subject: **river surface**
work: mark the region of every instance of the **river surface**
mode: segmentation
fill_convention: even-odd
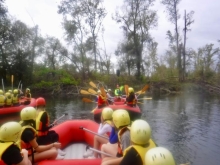
[[[220,97],[213,96],[203,93],[185,92],[187,93],[165,96],[153,96],[153,100],[138,100],[143,103],[139,105],[142,111],[142,119],[145,119],[150,125],[152,129],[152,137],[158,145],[168,148],[173,154],[177,164],[185,163],[189,163],[192,165],[220,165]],[[76,96],[72,96],[72,98],[47,98],[47,110],[50,115],[51,121],[53,121],[61,116],[65,113],[69,114],[60,121],[61,122],[70,119],[93,119],[93,115],[89,112],[97,105],[94,103],[83,103],[80,98]],[[19,120],[19,114],[6,116],[0,118],[0,123],[10,120]]]

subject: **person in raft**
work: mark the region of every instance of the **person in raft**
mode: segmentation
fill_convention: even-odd
[[[26,105],[30,104],[32,96],[31,98],[31,96],[30,89],[28,88],[26,88],[25,95],[26,101],[23,103]]]
[[[105,95],[104,97],[99,89],[97,92],[98,96],[97,95],[98,99],[97,101],[98,105],[98,108],[102,108],[106,106],[106,102],[107,102]]]
[[[102,154],[102,165],[111,164],[119,164],[122,159],[123,153],[126,148],[130,146],[130,132],[128,126],[129,128],[130,123],[130,119],[129,115],[127,111],[122,109],[119,109],[114,111],[112,116],[114,125],[117,130],[118,134],[118,143],[116,146],[108,143],[109,144],[103,144],[101,148],[101,151],[109,154],[116,157],[107,157],[106,155]]]
[[[55,131],[51,130],[48,130],[54,126],[54,124],[52,124],[50,125],[49,115],[45,109],[46,103],[45,99],[42,97],[38,97],[36,101],[36,108],[37,112],[36,123],[37,139],[37,143],[40,145],[45,145],[60,141],[59,140],[59,136]],[[61,157],[65,155],[66,153],[63,151],[59,149],[58,148],[58,153]]]
[[[22,129],[21,125],[17,122],[8,122],[4,124],[3,124],[0,129],[0,160],[2,160],[5,164],[10,165],[31,165],[31,161],[28,158],[28,151],[24,149],[21,150],[19,146],[15,143],[18,141],[20,133]]]
[[[130,129],[130,137],[132,145],[130,147],[126,148],[124,152],[123,153],[123,157],[120,163],[120,165],[141,165],[145,164],[145,156],[146,152],[152,148],[154,148],[157,146],[151,138],[151,129],[148,123],[144,120],[138,119],[133,122]]]
[[[155,147],[157,148],[153,148],[148,151],[145,155],[145,164],[143,165],[176,165],[175,161],[172,154],[168,149],[161,147]]]
[[[128,106],[135,107],[137,102],[137,99],[135,95],[134,90],[132,87],[129,87],[128,90],[128,96],[126,98],[126,102],[125,102]]]
[[[111,123],[112,125],[112,116],[113,110],[111,108],[107,107],[102,110],[101,118],[101,122],[98,129],[98,134],[101,135],[108,137],[110,137],[109,136],[111,132],[112,128]],[[99,150],[100,145],[108,143],[108,139],[106,139],[100,136],[96,135],[94,136],[94,140],[93,147],[98,150]],[[98,153],[96,152],[94,152],[88,149],[84,154],[83,157],[86,158],[98,158]]]
[[[58,149],[61,147],[61,144],[57,142],[51,144],[45,145],[39,145],[36,140],[36,136],[37,134],[35,129],[36,109],[33,107],[26,107],[22,109],[20,113],[22,130],[20,136],[20,138],[18,144],[20,144],[22,149],[24,149],[28,150],[28,154],[29,158],[33,164],[40,161],[47,159],[53,160],[57,158],[58,159],[59,159],[57,150]]]

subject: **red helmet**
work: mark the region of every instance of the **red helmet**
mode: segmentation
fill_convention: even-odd
[[[42,97],[38,97],[40,98],[37,98],[36,102],[36,106],[45,106],[46,104],[46,102],[44,98]]]

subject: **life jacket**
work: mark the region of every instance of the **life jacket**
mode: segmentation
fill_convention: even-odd
[[[125,131],[126,132],[128,129],[129,131],[129,128],[125,126],[124,128],[123,126],[123,128],[119,130],[118,135],[118,149],[117,156],[119,157],[123,156],[123,154],[121,142],[121,137]]]
[[[33,132],[35,137],[36,135],[36,130],[32,127],[28,125],[24,126],[23,125],[21,132],[19,140],[17,142],[18,145],[20,145],[21,149],[26,149],[28,152],[28,156],[32,155],[33,153],[33,149],[31,145],[29,144],[31,143],[25,143],[22,139],[21,141],[21,137],[25,129],[30,128]]]
[[[5,96],[1,95],[0,96],[0,106],[4,106],[5,102]]]
[[[12,105],[12,99],[11,95],[7,95],[9,96],[6,96],[5,105],[9,106]]]
[[[129,150],[133,147],[138,153],[142,160],[143,164],[145,164],[145,155],[148,150],[152,148],[156,147],[156,146],[155,142],[151,139],[150,138],[148,145],[145,147],[144,147],[140,145],[132,145],[125,149],[123,153],[123,155],[126,155]]]
[[[31,93],[25,93],[26,100],[29,101],[31,100]]]
[[[101,105],[105,105],[106,103],[106,98],[100,94],[98,97],[98,106]]]
[[[46,126],[49,126],[49,117],[47,114],[47,123],[42,123],[40,120],[41,120],[43,114],[48,112],[44,111],[40,111],[37,116],[36,121],[36,127],[37,135],[38,137],[43,136],[48,134],[48,131],[42,131],[42,128],[44,124],[46,124]]]
[[[19,103],[19,99],[18,94],[14,94],[12,99],[13,103],[14,104],[15,104]]]
[[[117,96],[121,95],[121,90],[117,88],[117,90],[116,88],[114,92],[115,94]]]

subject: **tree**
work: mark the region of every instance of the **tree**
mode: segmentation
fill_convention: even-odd
[[[184,20],[184,30],[183,28],[184,33],[184,37],[183,52],[183,56],[182,71],[182,80],[185,81],[186,67],[186,37],[187,39],[186,34],[187,32],[191,30],[189,28],[192,23],[194,23],[194,19],[193,21],[192,19],[194,12],[195,11],[191,11],[191,12],[186,14],[186,10],[185,9]]]
[[[106,15],[105,8],[102,7],[103,0],[63,0],[58,7],[59,8],[58,13],[63,15],[65,19],[64,20],[63,24],[66,35],[66,39],[70,42],[74,43],[74,52],[73,54],[75,59],[79,59],[78,60],[81,64],[74,62],[72,57],[69,57],[79,70],[82,70],[82,74],[85,78],[85,72],[90,66],[88,60],[93,61],[90,59],[94,59],[95,63],[95,71],[97,71],[97,52],[98,34],[102,25],[103,20]],[[93,55],[89,60],[88,56],[90,50]],[[82,65],[82,69],[81,68]]]
[[[157,25],[157,16],[155,11],[151,10],[150,9],[150,8],[153,4],[154,0],[124,0],[124,3],[122,7],[121,6],[121,11],[116,11],[115,18],[114,18],[116,22],[122,24],[122,28],[124,33],[124,36],[129,44],[132,44],[132,48],[130,45],[128,51],[133,53],[132,57],[133,56],[134,56],[137,70],[137,77],[140,78],[141,74],[142,61],[142,57],[143,47],[146,45],[147,41],[150,37],[149,30],[153,28]]]
[[[174,24],[175,28],[175,35],[173,36],[173,40],[176,44],[175,47],[176,45],[175,53],[176,51],[177,59],[177,67],[179,74],[179,79],[182,73],[181,58],[181,51],[179,45],[180,40],[180,36],[178,26],[178,21],[180,17],[179,11],[178,8],[178,4],[179,4],[181,0],[162,0],[161,3],[166,6],[166,13],[167,11],[169,21]]]

